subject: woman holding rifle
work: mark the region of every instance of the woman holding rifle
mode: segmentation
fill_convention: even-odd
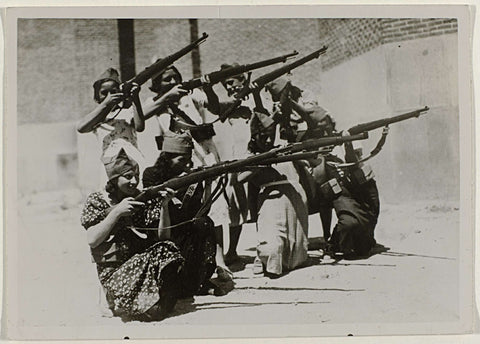
[[[169,217],[171,221],[170,230],[172,241],[177,244],[186,260],[182,273],[182,296],[205,294],[224,295],[224,291],[209,281],[216,269],[216,243],[214,223],[207,215],[213,199],[205,194],[205,188],[203,182],[199,182],[177,191],[176,195],[168,204]],[[186,173],[192,168],[192,154],[193,144],[190,135],[185,134],[169,134],[164,137],[162,151],[154,166],[147,168],[144,172],[142,180],[145,187],[158,185],[170,179]]]
[[[109,307],[113,314],[127,320],[158,320],[167,316],[173,309],[179,295],[181,283],[180,276],[184,260],[177,246],[169,240],[169,215],[166,207],[173,194],[171,190],[163,192],[160,198],[148,205],[133,199],[140,192],[137,188],[139,177],[138,164],[129,157],[121,148],[117,155],[104,161],[107,175],[109,180],[104,190],[90,194],[87,199],[81,214],[81,222],[87,233],[87,237],[93,259],[97,266],[98,277],[105,292]],[[143,233],[136,229],[150,226],[153,230]]]
[[[213,126],[206,123],[210,110],[215,111],[212,106],[218,103],[218,99],[209,85],[203,86],[203,91],[195,88],[191,94],[181,87],[182,77],[176,66],[171,66],[152,80],[151,89],[156,95],[151,102],[146,103],[145,108],[146,118],[155,117],[158,123],[159,134],[156,138],[158,149],[163,151],[162,142],[167,135],[188,133],[193,139],[193,150],[192,159],[194,167],[213,165],[221,160],[217,147],[212,138],[215,134]],[[216,241],[217,241],[216,251],[217,273],[219,278],[225,281],[231,280],[233,275],[224,262],[223,251],[223,228],[226,224],[228,210],[225,202],[219,200],[213,204],[209,213],[215,224]],[[210,185],[206,185],[207,192],[215,187],[216,181]]]

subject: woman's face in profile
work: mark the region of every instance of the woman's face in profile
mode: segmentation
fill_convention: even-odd
[[[172,158],[171,158],[169,166],[171,170],[171,171],[174,175],[178,175],[184,172],[187,172],[192,168],[192,164],[191,155],[178,155]]]
[[[110,80],[103,82],[100,86],[98,91],[98,95],[99,103],[103,102],[104,100],[108,95],[109,94],[113,94],[120,93],[120,91],[118,83],[112,80]]]
[[[244,75],[242,74],[229,78],[225,79],[224,83],[223,84],[229,96],[231,96],[237,93],[243,88],[245,81],[246,80]]]
[[[136,195],[137,191],[137,187],[139,182],[139,175],[133,171],[130,171],[118,177],[117,185],[119,190],[126,196],[132,196]]]

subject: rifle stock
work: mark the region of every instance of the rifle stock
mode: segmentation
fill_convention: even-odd
[[[312,129],[316,127],[318,125],[317,124],[310,115],[313,111],[309,110],[302,106],[300,104],[289,97],[287,100],[291,105],[292,109],[297,112],[300,116],[307,124],[308,129]]]

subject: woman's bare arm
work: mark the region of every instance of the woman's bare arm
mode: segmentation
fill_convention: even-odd
[[[89,113],[80,120],[77,125],[77,131],[80,133],[87,133],[93,131],[98,124],[104,121],[106,117],[114,107],[116,105],[121,101],[123,94],[121,93],[115,93],[113,94],[108,94],[106,98],[99,104]]]
[[[130,215],[135,207],[143,205],[143,203],[136,201],[131,197],[123,199],[120,203],[113,207],[106,217],[102,221],[95,225],[87,229],[87,237],[88,243],[90,247],[95,248],[107,239],[114,227],[117,222],[121,217]]]

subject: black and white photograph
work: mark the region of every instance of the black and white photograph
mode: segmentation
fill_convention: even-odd
[[[333,337],[419,335],[460,335],[473,333],[476,314],[474,287],[474,117],[471,57],[472,14],[469,6],[265,6],[7,8],[4,18],[5,43],[4,188],[5,196],[3,338],[11,340],[45,340]]]

